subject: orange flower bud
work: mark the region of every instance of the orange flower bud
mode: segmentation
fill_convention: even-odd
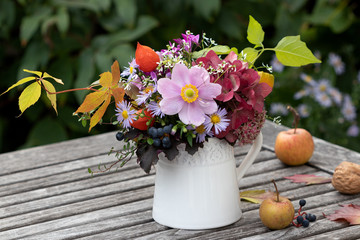
[[[274,85],[274,75],[265,72],[259,71],[258,73],[260,77],[260,79],[259,83],[266,82],[264,83],[268,84],[272,89]]]
[[[149,126],[145,124],[152,118],[154,118],[153,117],[150,112],[146,108],[144,111],[145,116],[141,117],[140,118],[140,115],[138,119],[133,121],[133,123],[130,123],[131,126],[137,129],[142,130],[146,130],[154,124],[154,119],[152,119],[151,124]],[[139,110],[138,110],[136,114],[141,114],[143,110],[141,109]]]
[[[136,63],[139,65],[140,70],[144,71],[145,72],[150,72],[156,69],[157,66],[160,61],[160,59],[157,53],[149,47],[147,46],[142,45],[139,43],[137,43],[137,48],[135,54]]]

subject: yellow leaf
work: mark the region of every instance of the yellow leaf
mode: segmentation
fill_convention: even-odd
[[[27,77],[25,78],[24,78],[18,81],[18,82],[14,84],[10,87],[4,92],[0,95],[0,96],[4,94],[13,88],[29,81],[34,80],[35,80],[35,77]]]
[[[64,84],[61,79],[57,78],[54,77],[45,72],[44,73],[43,78],[51,78],[57,82],[58,83],[64,85]]]
[[[87,95],[85,99],[78,109],[77,108],[76,112],[89,112],[95,109],[102,103],[103,103],[107,96],[109,95],[107,91],[96,91],[98,92],[93,92]]]
[[[47,96],[50,101],[52,106],[56,112],[56,114],[58,114],[57,109],[56,98],[56,94],[50,94],[47,92],[46,91]],[[41,80],[41,81],[46,89],[50,92],[56,92],[55,88],[50,82],[45,80]]]
[[[115,100],[116,105],[118,102],[122,102],[125,94],[125,90],[123,88],[119,87],[118,87],[114,89],[112,89],[112,94]]]
[[[25,88],[24,90],[21,94],[19,98],[19,107],[22,114],[26,109],[32,105],[37,102],[41,94],[41,87],[39,83],[38,82],[34,82]]]
[[[109,72],[105,72],[101,74],[100,75],[100,85],[104,87],[105,88],[111,88],[112,86],[112,74]]]
[[[43,73],[39,71],[36,71],[25,69],[22,70],[29,73],[32,73],[36,75],[40,78],[51,78],[57,82],[61,84],[64,84],[61,79],[56,78],[45,72]]]
[[[120,80],[120,70],[118,61],[115,61],[111,67],[112,79],[112,86],[118,85],[117,84]]]
[[[90,132],[93,127],[100,121],[104,114],[109,104],[111,99],[111,95],[108,95],[108,96],[105,102],[100,107],[93,115],[90,120],[90,124],[89,131]]]

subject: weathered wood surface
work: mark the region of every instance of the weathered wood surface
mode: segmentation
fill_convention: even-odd
[[[330,177],[337,165],[344,160],[360,163],[360,154],[315,138],[315,152],[309,164],[298,167],[288,167],[277,160],[273,150],[277,133],[286,128],[267,122],[263,130],[264,142],[263,149],[239,186],[241,191],[253,189],[273,189],[270,179],[275,179],[283,195],[289,197],[297,209],[299,199],[307,199],[305,211],[316,214],[318,219],[315,223],[311,223],[309,228],[290,227],[282,230],[271,231],[261,224],[258,214],[259,205],[242,201],[243,215],[241,220],[229,226],[213,230],[193,231],[173,229],[160,225],[153,221],[151,214],[155,172],[147,175],[137,165],[135,159],[117,171],[92,176],[86,171],[88,167],[96,168],[99,163],[109,164],[114,161],[114,157],[107,154],[111,147],[120,148],[120,143],[115,140],[114,133],[110,133],[13,152],[0,154],[0,162],[2,166],[0,170],[0,239],[167,239],[293,239],[298,237],[312,239],[360,239],[360,225],[351,226],[346,223],[333,222],[324,218],[322,214],[331,214],[342,204],[351,203],[360,205],[360,195],[344,195],[337,192],[331,184],[311,185],[293,183],[283,178],[296,174],[312,174]],[[240,162],[248,148],[235,148],[236,159]]]

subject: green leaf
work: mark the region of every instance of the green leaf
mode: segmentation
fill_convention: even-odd
[[[35,77],[28,77],[24,78],[20,80],[16,83],[9,87],[6,91],[1,94],[0,95],[0,96],[4,94],[13,88],[29,81],[35,80]]]
[[[313,63],[321,63],[321,61],[316,58],[313,54],[307,47],[305,43],[300,40],[300,35],[296,36],[287,36],[280,40],[280,41],[274,49],[276,53],[276,56],[283,65],[297,67]]]
[[[129,27],[133,27],[136,19],[136,14],[137,10],[136,1],[130,0],[124,0],[120,1],[114,1],[115,6],[118,13],[125,25]]]
[[[248,47],[248,48],[243,49],[241,53],[239,54],[240,58],[245,58],[245,61],[251,63],[253,63],[256,59],[259,53],[259,51],[253,48]]]
[[[19,107],[22,114],[26,109],[32,105],[37,102],[41,94],[41,87],[39,83],[38,82],[34,82],[24,89],[19,98]]]
[[[150,145],[152,145],[154,141],[153,140],[152,138],[147,138],[147,143]]]
[[[249,42],[257,46],[261,46],[264,39],[264,32],[261,25],[250,15],[249,18],[249,22],[247,32],[247,38]]]
[[[249,191],[244,191],[240,192],[240,198],[243,200],[249,201],[250,202],[259,204],[262,203],[263,200],[276,196],[276,193],[268,191],[262,190],[247,190]]]
[[[232,50],[229,46],[223,45],[217,45],[215,46],[210,48],[206,48],[199,51],[193,52],[192,57],[196,59],[202,57],[206,56],[207,53],[211,50],[213,50],[216,54],[221,55],[229,54]]]
[[[58,114],[57,109],[56,98],[56,94],[51,94],[47,92],[46,91],[47,96],[50,101],[52,106],[54,109],[56,113],[57,114]],[[45,80],[41,80],[41,81],[44,86],[49,92],[54,92],[52,93],[56,92],[55,88],[50,82]]]

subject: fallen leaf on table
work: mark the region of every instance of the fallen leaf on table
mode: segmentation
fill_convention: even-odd
[[[360,223],[360,205],[348,204],[346,205],[339,205],[343,207],[341,208],[340,209],[335,211],[335,213],[328,216],[325,216],[325,214],[323,214],[326,218],[332,221],[339,221],[344,220],[350,223],[350,225],[359,225]]]
[[[247,190],[249,191],[244,191],[240,192],[240,198],[247,201],[254,203],[260,204],[264,200],[271,197],[276,196],[276,193],[268,191],[262,190]]]
[[[331,182],[331,177],[327,177],[312,175],[292,175],[294,176],[284,177],[284,178],[292,180],[292,182],[297,183],[306,183],[307,185],[314,184],[320,184],[327,183]]]

